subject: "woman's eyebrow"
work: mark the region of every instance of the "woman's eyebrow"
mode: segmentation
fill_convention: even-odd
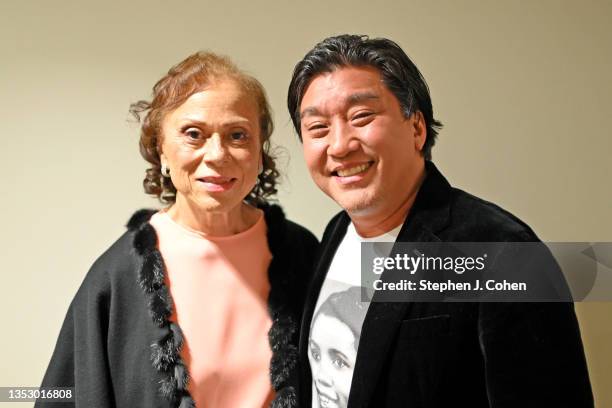
[[[238,116],[234,118],[230,118],[220,123],[220,127],[228,127],[238,125],[250,125],[251,121],[246,118]],[[210,125],[210,123],[198,117],[191,117],[187,116],[181,119],[181,123],[184,125],[189,124],[194,124],[199,125],[205,127]]]

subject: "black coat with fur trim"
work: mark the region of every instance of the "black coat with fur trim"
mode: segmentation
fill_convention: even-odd
[[[157,235],[148,220],[155,211],[141,210],[133,215],[128,224],[128,231],[95,262],[72,302],[61,330],[53,356],[43,380],[42,387],[75,387],[76,406],[89,408],[100,407],[192,407],[194,403],[187,390],[187,371],[180,357],[182,337],[179,326],[168,321],[172,308],[172,299],[164,283],[165,271],[161,255],[157,248]],[[296,391],[297,377],[297,351],[298,331],[304,297],[317,247],[317,240],[308,230],[285,219],[279,206],[267,206],[263,208],[267,227],[268,244],[273,257],[268,271],[271,287],[268,304],[272,322],[269,339],[273,354],[270,369],[271,381],[276,394],[272,407],[295,407],[297,403]],[[75,406],[73,403],[52,403],[52,407]],[[40,408],[48,404],[38,401],[35,406]]]

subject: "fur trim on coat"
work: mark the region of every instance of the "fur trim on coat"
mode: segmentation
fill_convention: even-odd
[[[188,371],[180,355],[183,339],[180,327],[176,323],[168,321],[173,309],[172,297],[164,282],[166,273],[163,259],[157,247],[157,234],[148,221],[155,211],[151,210],[140,210],[133,215],[127,225],[129,230],[134,231],[133,247],[140,260],[140,269],[138,273],[138,282],[145,294],[151,319],[161,330],[162,335],[151,346],[151,360],[154,367],[160,374],[162,378],[159,389],[160,393],[175,407],[185,408],[196,406],[187,389],[189,380]],[[304,291],[305,287],[295,288],[296,282],[304,279],[294,276],[295,271],[287,270],[287,265],[291,265],[291,251],[286,250],[291,241],[287,230],[288,222],[279,206],[264,206],[263,210],[267,227],[267,238],[272,257],[268,272],[271,287],[268,302],[268,308],[272,323],[268,336],[273,355],[270,365],[270,376],[272,385],[276,395],[271,406],[275,408],[293,408],[297,406],[297,399],[294,379],[298,359],[297,336],[300,314],[296,309],[301,308],[300,302],[296,305],[295,296],[296,290]]]

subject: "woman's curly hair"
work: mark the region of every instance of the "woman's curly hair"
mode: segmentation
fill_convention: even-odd
[[[130,112],[141,124],[140,142],[139,143],[141,155],[152,166],[146,170],[143,185],[146,193],[157,197],[164,204],[175,203],[176,189],[169,177],[163,177],[161,173],[160,147],[162,139],[162,122],[166,115],[177,108],[193,94],[198,92],[218,79],[231,79],[241,86],[248,95],[252,96],[258,105],[262,147],[262,160],[263,170],[258,176],[257,183],[245,199],[248,203],[256,206],[267,202],[267,198],[277,192],[276,185],[279,175],[270,143],[270,137],[273,131],[273,124],[270,107],[263,87],[259,81],[238,69],[234,63],[227,57],[210,52],[201,51],[191,55],[173,67],[155,84],[151,101],[141,100],[130,105]]]

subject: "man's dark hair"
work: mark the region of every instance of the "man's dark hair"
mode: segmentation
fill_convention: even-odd
[[[432,105],[428,87],[422,75],[418,69],[398,44],[388,39],[378,38],[371,39],[364,35],[344,35],[329,37],[318,43],[296,66],[289,87],[287,103],[293,124],[301,141],[301,134],[300,105],[305,91],[311,80],[321,73],[332,72],[339,68],[350,66],[370,66],[376,68],[380,73],[384,83],[397,99],[405,116],[407,117],[419,110],[425,118],[427,135],[423,150],[425,160],[431,160],[431,149],[434,144],[442,123],[434,119]]]

